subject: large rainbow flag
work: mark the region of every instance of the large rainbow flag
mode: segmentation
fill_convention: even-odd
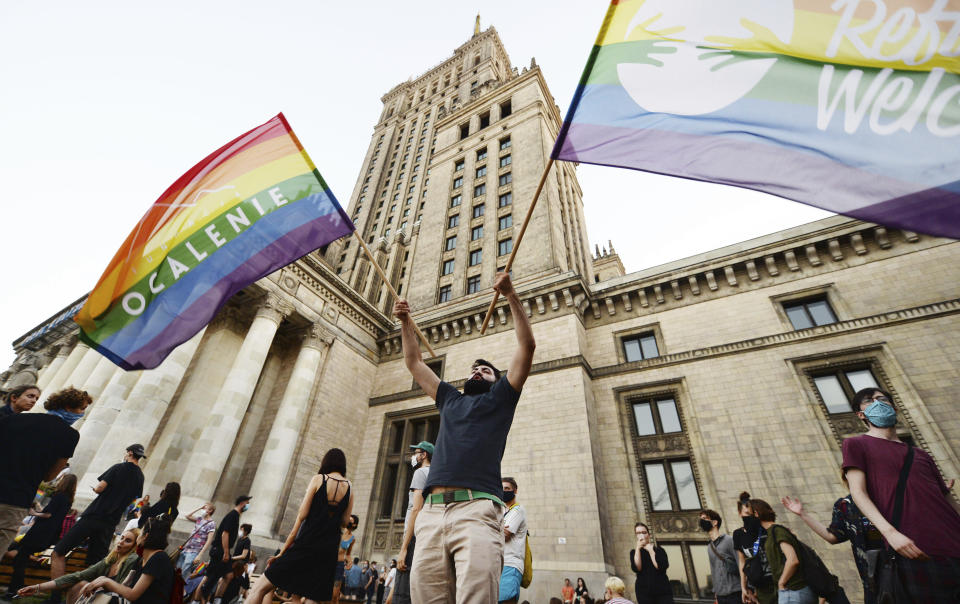
[[[192,168],[167,189],[138,222],[105,271],[74,320],[81,326],[81,339],[126,370],[157,367],[172,350],[201,330],[231,296],[251,283],[334,240],[352,232],[355,227],[336,200],[281,113],[274,118],[231,141]]]
[[[623,167],[760,190],[860,219],[960,239],[960,4],[953,0],[616,0],[612,1],[552,154],[557,159]]]

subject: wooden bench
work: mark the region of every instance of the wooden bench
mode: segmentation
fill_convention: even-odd
[[[50,580],[50,556],[53,548],[48,548],[41,556],[41,562],[28,562],[24,578],[25,585],[32,585],[42,583]],[[82,570],[87,567],[86,560],[86,548],[79,548],[69,553],[66,558],[66,574]],[[9,585],[13,570],[13,559],[5,557],[0,562],[0,585]]]

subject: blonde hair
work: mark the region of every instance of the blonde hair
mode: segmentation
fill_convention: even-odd
[[[609,589],[611,593],[616,594],[623,596],[625,591],[626,587],[622,579],[615,576],[610,576],[606,581],[604,585],[605,589]]]
[[[139,538],[140,532],[140,528],[131,528],[121,534],[132,533],[134,538],[134,547],[132,547],[130,551],[123,555],[120,555],[114,547],[105,558],[106,563],[111,566],[115,563],[122,565],[125,560],[132,554],[136,554],[136,542]]]

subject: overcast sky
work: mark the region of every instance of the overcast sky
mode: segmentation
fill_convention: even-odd
[[[566,111],[608,4],[601,0],[502,1],[464,2],[368,0],[364,2],[284,1],[181,2],[9,1],[0,2],[0,171],[5,196],[0,231],[0,267],[4,280],[0,301],[0,371],[15,358],[9,343],[90,290],[132,227],[163,190],[192,165],[229,140],[282,110],[342,204],[346,206],[381,106],[379,98],[393,86],[438,64],[470,37],[479,6],[483,27],[495,26],[515,66],[524,67],[534,55],[562,112]],[[827,216],[826,212],[756,192],[611,168],[580,166],[579,171],[591,244],[612,240],[628,272],[638,270]]]

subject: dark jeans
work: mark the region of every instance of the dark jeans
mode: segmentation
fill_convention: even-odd
[[[731,594],[720,596],[721,595],[716,596],[717,604],[742,604],[742,592],[737,592]]]
[[[375,584],[366,589],[366,600],[367,604],[372,604],[376,597],[377,589]],[[361,599],[362,602],[362,596]]]
[[[87,542],[86,564],[89,566],[105,558],[109,551],[110,542],[113,536],[113,531],[115,524],[107,520],[97,518],[81,517],[56,545],[53,551],[59,555],[64,556],[72,550]]]

